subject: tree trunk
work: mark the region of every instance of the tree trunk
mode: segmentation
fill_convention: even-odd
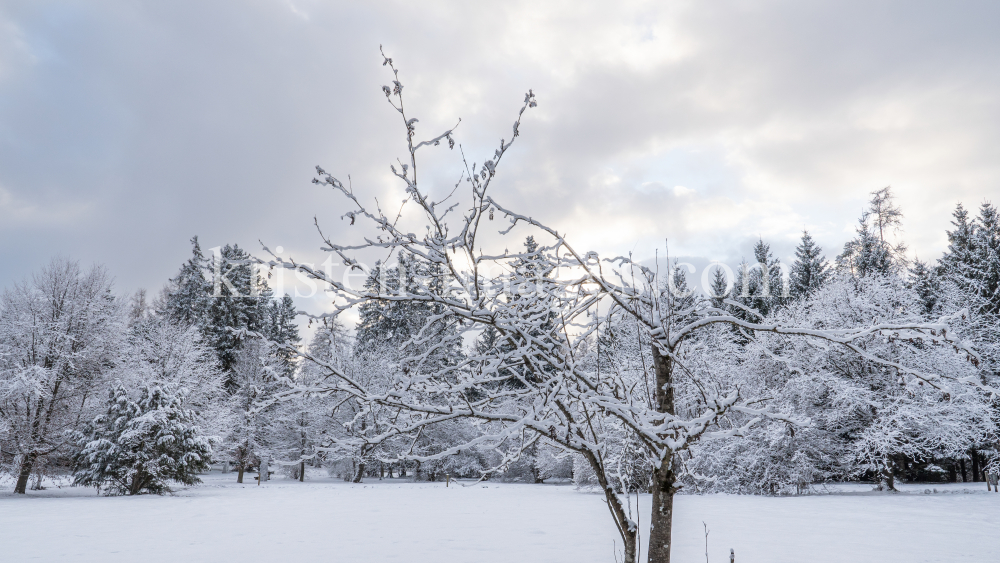
[[[299,480],[300,482],[304,482],[305,467],[305,461],[301,461],[300,463],[299,474]]]
[[[607,480],[605,470],[595,454],[584,450],[583,454],[592,468],[605,495],[607,504],[618,529],[624,545],[624,552],[623,563],[636,563],[638,556],[638,530],[634,522],[628,519],[625,509],[622,505],[621,500]]]
[[[966,482],[968,481],[967,476],[967,471],[965,459],[964,458],[960,460],[960,466],[961,472],[962,482]]]
[[[26,487],[37,456],[36,454],[31,453],[24,456],[23,460],[22,460],[14,492],[17,494],[26,494]]]
[[[892,463],[890,457],[884,457],[882,461],[882,466],[880,470],[880,477],[879,490],[896,491],[894,475]]]
[[[244,472],[244,467],[241,463],[238,467],[238,476],[237,483],[243,484]]]
[[[358,466],[357,472],[355,478],[353,479],[353,483],[361,483],[364,474],[365,468],[365,463],[361,462]]]
[[[145,477],[144,472],[140,470],[136,472],[131,481],[128,493],[130,495],[138,495],[141,491],[145,482]]]
[[[980,468],[979,457],[975,449],[970,450],[970,455],[972,463],[972,482],[980,482]]]
[[[673,461],[672,457],[663,460],[660,467],[655,470],[653,474],[651,528],[648,543],[648,563],[670,563],[670,551],[674,495],[677,490],[675,486],[676,476],[673,470]]]
[[[669,563],[672,527],[673,497],[677,490],[675,486],[676,478],[673,468],[673,452],[666,451],[659,467],[653,472],[651,528],[648,543],[648,563]],[[652,347],[652,353],[656,377],[655,399],[658,412],[672,415],[675,414],[674,391],[672,384],[672,361],[670,357],[662,355],[654,340]]]

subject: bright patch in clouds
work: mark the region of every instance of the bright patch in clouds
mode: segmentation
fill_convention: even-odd
[[[92,4],[7,3],[0,12],[0,114],[0,213],[7,228],[16,225],[18,242],[0,246],[3,284],[24,277],[57,253],[108,263],[122,289],[159,288],[188,255],[188,238],[200,234],[205,248],[232,242],[256,251],[262,243],[296,250],[296,259],[322,263],[312,222],[314,215],[334,239],[355,236],[343,220],[344,201],[308,183],[317,163],[344,179],[349,173],[356,191],[386,202],[406,197],[387,169],[404,151],[400,122],[378,89],[392,79],[381,64],[380,43],[400,67],[410,113],[419,119],[418,138],[431,136],[463,120],[455,134],[470,162],[483,162],[506,137],[525,91],[533,88],[540,104],[523,122],[518,143],[501,165],[494,197],[569,234],[576,247],[652,258],[670,239],[671,253],[737,262],[761,236],[785,259],[805,227],[832,258],[840,251],[871,191],[891,184],[906,215],[903,236],[915,254],[932,261],[945,247],[951,211],[959,200],[974,208],[1000,186],[1000,41],[992,25],[1000,16],[1000,6],[970,4],[739,2],[513,2],[490,5],[461,2],[356,3],[285,0],[267,3],[133,2],[126,7]],[[451,189],[462,168],[458,150],[426,152],[421,176],[436,193]]]

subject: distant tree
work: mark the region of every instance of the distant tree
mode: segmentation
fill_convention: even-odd
[[[828,280],[830,275],[828,263],[822,253],[822,249],[816,245],[808,231],[803,231],[801,242],[796,248],[796,259],[791,268],[790,279],[790,293],[793,298],[802,298],[814,292]]]
[[[281,345],[296,346],[299,341],[298,329],[294,322],[296,312],[292,298],[286,295],[276,298],[265,280],[258,274],[251,255],[237,245],[225,245],[210,258],[205,258],[196,236],[192,240],[192,255],[175,278],[171,279],[164,291],[157,310],[174,322],[197,326],[208,344],[215,350],[221,369],[226,375],[225,387],[232,393],[236,384],[233,370],[242,342],[242,331],[250,331],[263,336]],[[288,349],[277,347],[275,351],[283,363],[282,370],[288,375],[294,370],[292,354]]]
[[[768,244],[761,239],[754,247],[755,264],[742,263],[736,275],[733,300],[764,316],[785,305],[790,295],[790,289],[782,275],[780,260],[774,257]],[[745,309],[733,309],[733,315],[741,319],[754,320],[758,315],[747,313]]]
[[[948,248],[940,260],[938,266],[938,272],[939,276],[952,280],[963,290],[969,290],[974,284],[978,262],[976,243],[976,225],[974,220],[970,220],[968,213],[960,202],[953,213],[952,225],[956,228],[947,232],[948,242]]]
[[[206,277],[208,262],[201,249],[197,235],[191,239],[192,249],[192,255],[182,266],[177,275],[169,281],[164,291],[164,295],[159,307],[160,313],[175,322],[190,325],[202,324],[209,304],[212,292],[212,284]]]
[[[987,313],[1000,316],[1000,214],[995,206],[988,203],[982,203],[977,221],[977,228],[975,236],[975,248],[977,256],[977,277],[976,290],[982,302],[981,311]]]
[[[891,188],[887,187],[873,192],[868,207],[859,219],[855,238],[845,244],[844,251],[836,259],[838,269],[858,277],[863,277],[874,274],[885,275],[890,274],[898,274],[904,271],[907,265],[905,244],[901,242],[893,244],[889,241],[890,234],[899,231],[903,215],[895,203]]]
[[[909,279],[908,286],[914,291],[922,306],[922,310],[924,315],[929,317],[935,310],[941,291],[940,284],[933,269],[928,267],[926,263],[917,258],[909,270]]]
[[[710,286],[710,290],[711,294],[710,301],[714,308],[721,309],[725,309],[724,300],[729,297],[731,289],[728,285],[729,281],[723,269],[720,267],[715,269]]]

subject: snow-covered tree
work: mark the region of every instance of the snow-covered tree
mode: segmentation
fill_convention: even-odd
[[[905,256],[906,246],[903,242],[892,243],[891,238],[893,234],[899,231],[903,215],[894,202],[894,197],[889,186],[872,192],[868,207],[859,219],[855,238],[845,244],[843,253],[836,258],[838,270],[860,277],[874,274],[883,275],[900,273],[907,267],[907,260]]]
[[[825,283],[830,276],[829,267],[820,247],[816,245],[808,231],[803,231],[801,242],[796,248],[796,259],[791,267],[790,278],[790,293],[793,298],[802,298],[815,291]]]
[[[70,453],[68,437],[81,420],[87,420],[95,414],[93,397],[99,393],[109,367],[114,365],[120,340],[125,328],[125,304],[111,293],[111,277],[99,266],[84,272],[76,262],[56,258],[28,281],[15,284],[0,295],[0,420],[7,433],[0,443],[2,454],[15,457],[16,493],[24,494],[31,472],[50,456]]]
[[[212,282],[206,277],[208,262],[201,249],[197,235],[191,239],[192,249],[192,256],[184,263],[176,276],[170,280],[164,289],[163,296],[158,307],[158,312],[172,321],[185,325],[196,325],[202,323],[212,295]]]
[[[382,89],[405,126],[408,151],[406,159],[391,168],[419,213],[396,220],[362,202],[359,194],[319,167],[316,182],[330,187],[352,206],[343,217],[375,229],[358,244],[342,244],[323,236],[324,247],[350,268],[361,268],[359,252],[414,256],[429,263],[434,290],[355,288],[314,268],[275,257],[267,264],[297,270],[322,283],[335,297],[336,312],[372,304],[403,303],[433,307],[424,329],[445,324],[449,331],[418,332],[416,355],[404,358],[372,383],[303,353],[328,373],[322,385],[298,390],[290,378],[278,400],[306,393],[344,393],[365,409],[385,409],[400,413],[355,441],[359,444],[379,444],[402,437],[415,437],[433,426],[467,418],[480,428],[474,437],[426,456],[404,453],[399,458],[423,462],[441,460],[473,447],[494,447],[499,457],[498,468],[505,467],[540,440],[583,457],[593,470],[625,547],[625,560],[633,561],[638,556],[637,527],[612,480],[604,447],[610,434],[617,432],[641,449],[641,455],[622,452],[623,466],[635,459],[646,460],[653,495],[648,550],[650,562],[669,563],[673,506],[683,454],[703,437],[738,437],[764,419],[793,420],[761,403],[761,397],[744,395],[738,382],[696,353],[702,340],[715,333],[774,334],[820,347],[844,349],[876,365],[893,366],[906,379],[945,389],[958,384],[951,373],[928,373],[867,352],[857,342],[870,338],[901,338],[929,346],[971,352],[948,331],[949,317],[934,323],[868,321],[864,326],[797,326],[739,318],[701,301],[678,311],[656,272],[624,257],[603,260],[594,252],[578,252],[559,232],[526,215],[504,206],[487,192],[510,145],[506,138],[482,165],[465,166],[467,201],[451,203],[457,192],[436,194],[421,187],[417,175],[417,151],[444,142],[453,145],[453,129],[420,143],[415,138],[416,122],[402,107],[402,85],[390,58],[384,59],[393,74],[393,86]],[[649,392],[601,370],[591,351],[599,332],[612,315],[633,320],[650,349]],[[513,347],[444,363],[426,360],[490,326]],[[532,290],[515,295],[509,290],[520,260],[542,261],[555,274],[537,279]],[[511,253],[504,237],[518,228],[529,229],[539,247],[533,253]],[[521,115],[537,103],[529,90],[513,129],[514,140],[520,133]],[[733,412],[749,417],[741,426],[722,426],[723,419]],[[498,235],[487,232],[496,213],[508,221]],[[513,374],[520,386],[496,385]],[[746,305],[730,300],[727,304],[746,311]],[[770,275],[770,260],[765,249],[763,259]],[[553,319],[553,331],[542,328]]]
[[[940,297],[941,289],[939,281],[933,269],[928,267],[926,263],[916,258],[909,270],[909,287],[914,291],[922,306],[923,313],[928,316],[932,315],[936,309],[937,302]]]
[[[773,256],[769,245],[760,239],[754,248],[755,263],[749,264],[744,260],[737,272],[732,300],[743,306],[733,309],[732,315],[752,321],[758,315],[768,315],[772,311],[785,305],[791,295],[788,281],[783,275],[780,260]],[[751,314],[748,310],[756,312]]]
[[[882,482],[882,488],[893,489],[896,476],[910,463],[923,463],[958,456],[995,432],[987,394],[980,389],[976,363],[946,347],[930,346],[894,334],[872,334],[854,341],[851,348],[830,348],[762,333],[735,354],[741,368],[733,372],[746,394],[771,395],[770,405],[811,420],[809,425],[798,427],[779,421],[764,422],[749,431],[754,439],[719,444],[703,443],[694,449],[693,472],[706,478],[695,486],[732,492],[777,492],[800,489],[811,482],[833,477],[873,476]],[[927,316],[919,295],[896,276],[857,279],[839,276],[805,299],[763,322],[801,326],[858,328],[875,323],[918,323]],[[906,378],[906,370],[944,374],[973,384],[942,387],[934,382]],[[738,413],[731,418],[737,424],[743,423]],[[953,330],[969,322],[957,320]]]
[[[150,385],[171,385],[184,394],[185,402],[198,416],[200,425],[209,432],[214,432],[220,423],[224,408],[223,375],[219,367],[214,349],[207,345],[196,326],[186,326],[170,320],[164,316],[153,316],[133,322],[120,350],[119,357],[111,376],[119,380],[130,390],[138,389]]]
[[[235,355],[231,378],[231,394],[228,400],[229,414],[223,439],[223,446],[237,470],[237,482],[242,484],[245,471],[257,465],[262,457],[271,455],[274,442],[273,410],[265,412],[260,404],[267,401],[277,389],[277,382],[284,374],[284,365],[276,356],[267,342],[260,338],[245,338]]]
[[[251,256],[237,245],[226,245],[220,248],[209,258],[205,258],[196,236],[192,240],[192,255],[164,290],[158,309],[161,314],[176,323],[198,327],[204,339],[216,352],[220,367],[226,375],[226,388],[231,392],[235,384],[234,367],[242,342],[239,331],[247,330],[261,334],[273,342],[295,346],[299,341],[298,329],[294,322],[296,312],[290,296],[275,297],[267,282],[256,269]],[[286,376],[294,370],[291,353],[276,349]]]
[[[138,397],[132,398],[123,384],[117,383],[110,391],[106,413],[94,419],[91,430],[80,435],[81,450],[76,457],[77,468],[74,483],[80,485],[93,486],[110,494],[123,494],[134,495],[146,492],[157,494],[169,492],[169,482],[191,485],[201,482],[197,474],[208,469],[212,450],[208,439],[202,436],[194,421],[194,413],[184,407],[182,395],[170,385],[144,385]]]
[[[955,283],[961,290],[968,291],[974,287],[974,280],[978,277],[979,263],[977,250],[976,223],[971,218],[960,202],[953,213],[953,222],[954,230],[947,231],[948,249],[939,260],[938,269],[939,276],[949,279]]]
[[[732,289],[729,285],[729,281],[724,270],[720,266],[714,269],[712,280],[709,287],[710,297],[710,301],[713,307],[717,309],[722,310],[726,307],[724,302],[730,295]]]

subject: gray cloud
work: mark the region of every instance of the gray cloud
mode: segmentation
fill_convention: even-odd
[[[264,0],[253,2],[6,2],[0,9],[0,261],[0,286],[25,276],[56,253],[108,264],[123,289],[158,288],[188,255],[187,238],[198,233],[206,247],[233,241],[256,250],[258,239],[303,259],[319,260],[313,215],[332,233],[344,232],[343,201],[309,183],[315,163],[352,179],[355,186],[390,203],[404,197],[387,173],[387,163],[403,152],[397,117],[383,100],[378,87],[389,80],[377,49],[381,43],[400,65],[410,107],[426,135],[448,127],[462,117],[458,136],[471,160],[481,160],[509,130],[524,91],[533,87],[541,104],[525,121],[519,143],[504,164],[493,195],[569,233],[584,248],[649,257],[669,238],[672,253],[736,262],[760,235],[787,258],[804,226],[813,231],[831,257],[839,251],[871,190],[892,184],[907,215],[904,236],[921,257],[934,258],[943,248],[950,211],[959,200],[972,207],[1000,192],[1000,105],[1000,41],[991,27],[1000,15],[996,3],[828,2],[680,2],[348,3]],[[454,184],[460,170],[456,152],[429,153],[424,178],[438,193]]]

